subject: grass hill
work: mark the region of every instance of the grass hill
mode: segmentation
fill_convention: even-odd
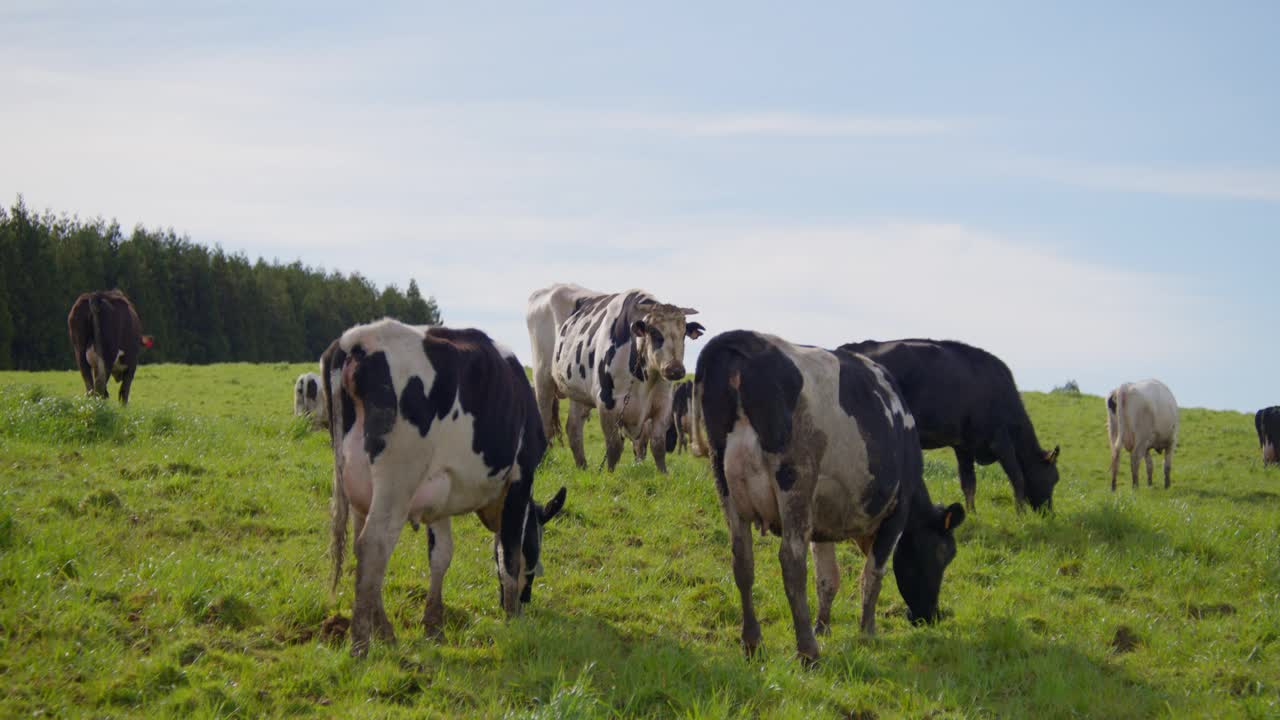
[[[544,576],[524,617],[508,624],[499,610],[489,539],[473,517],[455,520],[455,556],[444,588],[448,628],[444,642],[426,640],[419,625],[428,581],[426,538],[406,528],[389,568],[386,599],[401,642],[353,661],[345,639],[326,636],[325,619],[350,612],[352,561],[335,604],[327,595],[327,525],[331,461],[326,438],[290,415],[292,381],[309,366],[228,364],[210,366],[146,365],[138,371],[130,408],[83,398],[75,372],[0,374],[0,716],[621,717],[1275,717],[1280,715],[1280,470],[1263,470],[1251,418],[1238,413],[1184,409],[1172,489],[1122,486],[1110,492],[1103,403],[1099,397],[1028,393],[1025,398],[1043,444],[1063,446],[1055,516],[1015,515],[1009,484],[996,466],[979,470],[978,509],[959,530],[959,554],[943,582],[941,624],[910,627],[890,572],[880,599],[879,636],[859,636],[854,600],[862,558],[851,544],[838,550],[844,582],[819,667],[806,671],[793,658],[793,638],[776,555],[777,538],[757,538],[755,596],[764,634],[764,655],[746,661],[738,647],[740,614],[724,524],[705,461],[677,455],[669,477],[626,458],[614,475],[594,471],[604,449],[595,423],[587,440],[592,470],[576,471],[566,448],[554,448],[538,476],[535,494],[545,500],[562,484],[569,488],[566,510],[545,532]],[[935,502],[961,500],[950,452],[928,453],[927,480]]]

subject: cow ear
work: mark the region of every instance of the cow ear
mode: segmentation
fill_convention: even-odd
[[[646,323],[642,320],[635,320],[631,326],[631,331],[634,336],[639,337],[645,336],[647,328]]]
[[[677,310],[687,316],[689,315],[698,314],[698,310],[691,308],[686,308],[682,307]]]
[[[545,524],[555,517],[562,509],[565,501],[567,492],[566,488],[562,486],[557,493],[542,509],[540,516],[541,523]]]
[[[1044,457],[1045,462],[1049,464],[1056,464],[1060,451],[1060,446],[1056,446],[1053,450],[1045,454]]]
[[[965,511],[962,505],[958,503],[954,503],[946,508],[939,508],[940,512],[938,516],[938,525],[942,531],[952,531],[964,521],[965,517]]]
[[[704,326],[697,322],[691,322],[686,325],[686,335],[692,339],[696,339],[706,332]]]

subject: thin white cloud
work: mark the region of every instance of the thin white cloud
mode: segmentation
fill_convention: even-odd
[[[1122,192],[1209,198],[1228,198],[1280,203],[1280,170],[1219,167],[1195,168],[1145,167],[1133,165],[1116,165],[1104,163],[1087,163],[1044,158],[1024,158],[1006,162],[997,162],[997,166],[1014,177],[1030,177],[1094,189]]]
[[[914,137],[951,134],[969,127],[972,123],[957,119],[787,112],[737,112],[703,113],[649,112],[608,112],[595,114],[604,125],[624,130],[642,130],[694,137],[714,138],[731,137],[848,138]]]

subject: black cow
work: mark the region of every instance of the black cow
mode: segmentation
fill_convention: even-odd
[[[1056,463],[1060,449],[1042,450],[1009,368],[998,358],[984,350],[954,341],[909,339],[883,342],[867,341],[843,345],[840,349],[863,353],[890,370],[917,423],[923,449],[954,448],[967,509],[973,511],[976,485],[975,462],[987,465],[998,461],[1011,482],[1019,512],[1027,500],[1034,509],[1052,509],[1052,494],[1059,477]]]
[[[140,319],[132,302],[118,289],[82,293],[74,302],[67,319],[69,335],[79,370],[85,385],[86,394],[95,394],[105,398],[109,397],[107,382],[113,376],[119,383],[119,400],[123,406],[127,404],[141,349],[152,347],[154,343],[152,336],[142,334]]]
[[[1272,406],[1258,411],[1255,416],[1255,423],[1262,452],[1264,467],[1271,464],[1280,464],[1280,456],[1278,456],[1278,448],[1280,448],[1280,406]]]
[[[685,382],[677,385],[673,394],[672,413],[672,419],[668,434],[668,450],[674,449],[678,451],[688,449],[691,429],[690,415],[691,399],[693,382]]]
[[[404,524],[427,524],[430,582],[423,622],[428,635],[442,635],[444,614],[442,583],[452,557],[451,517],[474,511],[493,535],[501,603],[508,616],[519,615],[522,604],[530,601],[533,579],[540,572],[542,526],[556,515],[565,500],[564,487],[544,508],[533,501],[534,474],[548,446],[531,387],[517,357],[480,331],[413,327],[387,319],[351,328],[321,356],[335,466],[332,502],[332,586],[336,589],[344,559],[348,510],[353,511],[356,563],[356,595],[352,613],[352,655],[364,654],[373,633],[392,643],[395,636],[382,604],[382,586],[387,564]]]
[[[833,543],[855,539],[867,557],[862,576],[861,629],[874,634],[876,603],[890,554],[898,586],[912,621],[930,622],[938,618],[938,597],[944,570],[957,553],[953,531],[966,517],[961,505],[934,506],[923,480],[923,458],[912,415],[903,405],[890,373],[863,355],[793,345],[776,337],[745,331],[732,331],[712,338],[698,359],[694,384],[694,433],[707,432],[714,477],[731,538],[734,574],[743,610],[742,642],[750,655],[762,638],[751,600],[754,571],[751,524],[782,536],[779,558],[800,656],[811,661],[819,656],[815,635],[829,630],[831,604],[840,584]],[[819,607],[816,626],[811,626],[806,591],[806,562],[812,541]]]

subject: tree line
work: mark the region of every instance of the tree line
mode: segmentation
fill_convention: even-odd
[[[20,196],[11,208],[0,207],[0,369],[34,370],[75,368],[67,332],[66,317],[77,295],[87,291],[119,288],[133,300],[142,321],[143,332],[156,337],[156,346],[143,352],[142,362],[208,363],[238,361],[255,362],[316,360],[330,342],[351,325],[389,315],[412,324],[439,324],[440,314],[434,298],[423,297],[414,279],[403,292],[393,285],[380,289],[358,273],[344,274],[304,266],[300,261],[283,264],[207,248],[169,230],[153,230],[138,226],[126,237],[117,223],[30,212]]]

